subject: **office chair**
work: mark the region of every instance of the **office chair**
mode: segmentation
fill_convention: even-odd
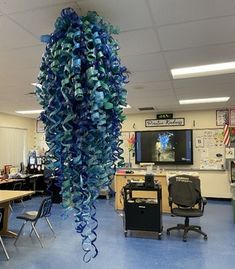
[[[171,214],[174,216],[184,217],[185,219],[184,224],[178,224],[177,226],[173,227],[167,229],[167,234],[170,235],[170,231],[175,230],[183,230],[183,241],[187,241],[187,236],[189,231],[193,231],[203,235],[205,240],[207,240],[207,234],[202,231],[200,226],[196,225],[189,225],[189,218],[199,217],[203,216],[204,208],[207,202],[205,198],[201,197],[200,182],[199,178],[187,175],[180,175],[169,178],[169,184],[168,188],[169,194],[169,203],[171,210]]]
[[[4,244],[2,239],[0,234],[0,242],[3,248],[5,254],[8,260],[9,260],[9,256]],[[3,214],[4,213],[0,212],[0,228],[3,224]]]
[[[30,211],[26,212],[21,215],[17,216],[17,219],[21,219],[25,221],[24,222],[21,227],[19,232],[14,243],[15,246],[22,232],[24,227],[27,222],[31,222],[31,226],[32,226],[30,234],[30,237],[33,231],[34,231],[40,243],[42,248],[43,248],[43,244],[37,231],[35,227],[39,219],[44,218],[45,218],[46,221],[49,227],[55,236],[55,233],[49,220],[48,217],[51,215],[52,201],[51,197],[47,198],[45,198],[41,203],[40,207],[38,211]]]

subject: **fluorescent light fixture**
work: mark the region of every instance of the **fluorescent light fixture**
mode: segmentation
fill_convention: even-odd
[[[16,111],[16,113],[23,114],[38,114],[42,112],[44,110],[27,110],[25,111]]]
[[[38,83],[32,83],[30,84],[41,89],[42,87],[42,85]]]
[[[119,106],[123,108],[126,109],[132,108],[131,107],[131,106],[127,104],[126,106],[121,106],[123,105]]]
[[[222,74],[235,73],[235,62],[227,62],[225,63],[221,63],[205,65],[188,67],[183,68],[171,69],[171,72],[174,79],[180,79],[185,78],[198,77],[215,75]]]
[[[225,102],[226,102],[231,98],[229,97],[218,97],[214,98],[210,98],[196,99],[180,100],[179,99],[179,103],[182,105],[187,104],[191,104],[208,103]]]

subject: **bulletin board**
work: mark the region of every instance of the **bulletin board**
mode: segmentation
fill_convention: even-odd
[[[194,164],[192,168],[202,170],[225,170],[225,147],[223,143],[223,128],[220,129],[203,129],[193,130],[193,136],[194,150],[193,148],[194,156]]]

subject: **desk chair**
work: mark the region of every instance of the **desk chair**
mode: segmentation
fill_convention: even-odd
[[[26,212],[21,215],[17,216],[17,219],[21,219],[25,221],[24,222],[21,227],[19,232],[14,243],[15,246],[22,232],[24,227],[27,222],[31,222],[32,230],[31,228],[30,237],[33,231],[34,231],[40,243],[42,248],[43,248],[43,244],[37,231],[35,227],[39,219],[44,218],[45,218],[46,221],[49,227],[55,236],[55,233],[50,222],[48,218],[51,214],[52,200],[50,196],[49,198],[45,198],[41,203],[40,207],[38,211],[30,211]]]
[[[19,182],[14,182],[13,186],[13,190],[22,190],[23,183],[21,181]],[[23,206],[24,208],[25,206],[22,198],[19,199],[19,200]],[[13,203],[15,203],[14,200]],[[12,206],[11,209],[12,211]]]
[[[185,219],[184,224],[178,224],[177,226],[173,227],[167,229],[167,234],[170,235],[170,231],[175,230],[183,230],[183,241],[187,241],[187,236],[189,231],[193,231],[203,235],[205,240],[207,239],[207,234],[202,231],[200,226],[196,225],[189,225],[189,218],[199,217],[203,216],[204,208],[207,202],[205,198],[201,197],[200,182],[199,178],[191,176],[185,175],[180,175],[169,178],[169,184],[168,188],[169,194],[169,203],[171,210],[172,215],[175,216],[184,217]]]
[[[2,239],[0,234],[0,242],[3,248],[5,254],[8,260],[9,260],[9,256],[6,249]],[[4,213],[0,212],[0,228],[2,226],[3,218],[3,214]]]

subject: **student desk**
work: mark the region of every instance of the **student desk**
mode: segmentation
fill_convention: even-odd
[[[10,212],[9,206],[11,201],[30,195],[34,194],[34,191],[18,191],[4,190],[0,190],[0,208],[3,208],[3,226],[1,230],[0,231],[0,235],[2,236],[15,237],[16,235],[17,234],[13,232],[8,230],[8,220]]]

